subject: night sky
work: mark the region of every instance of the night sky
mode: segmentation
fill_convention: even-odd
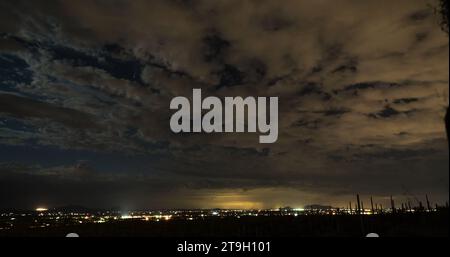
[[[147,208],[268,208],[284,206],[301,207],[307,204],[327,204],[343,208],[358,192],[366,201],[370,196],[387,207],[390,194],[399,200],[423,201],[426,193],[433,202],[444,203],[449,197],[449,157],[444,120],[449,94],[449,38],[440,28],[433,0],[371,1],[344,0],[334,1],[243,1],[239,0],[203,1],[186,0],[150,1],[40,1],[0,0],[0,208],[27,208],[78,205],[94,208],[119,208],[123,210]],[[201,88],[204,96],[279,96],[279,138],[275,144],[260,144],[256,133],[173,134],[170,129],[170,100],[176,96],[192,96],[192,88]]]

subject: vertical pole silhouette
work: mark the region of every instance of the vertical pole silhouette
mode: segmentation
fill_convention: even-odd
[[[361,213],[361,209],[360,202],[359,194],[357,194],[357,214],[360,214]]]
[[[395,205],[394,201],[392,197],[392,196],[391,194],[390,199],[391,205],[392,213],[396,213]]]
[[[370,198],[371,206],[371,210],[373,215],[375,211],[374,212],[374,208],[372,196]]]
[[[361,232],[363,236],[365,233],[364,224],[363,215],[361,215],[361,204],[359,194],[357,194],[357,210],[358,208],[357,214],[359,215],[360,219]]]
[[[426,199],[428,212],[429,211],[431,211],[431,207],[430,204],[427,193],[426,195]]]

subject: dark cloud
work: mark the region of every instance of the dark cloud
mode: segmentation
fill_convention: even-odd
[[[93,116],[76,110],[51,105],[47,103],[41,102],[26,98],[8,94],[0,94],[0,111],[18,118],[27,118],[31,117],[45,119],[50,119],[63,124],[66,126],[82,129],[98,129],[98,125],[96,124]]]
[[[448,172],[448,155],[443,119],[445,108],[448,104],[448,37],[441,31],[431,8],[424,1],[346,1],[330,2],[316,1],[75,1],[6,1],[0,2],[0,153],[0,162],[9,163],[0,170],[2,195],[16,195],[10,199],[0,199],[3,206],[38,204],[33,192],[40,192],[38,199],[54,204],[67,202],[91,205],[162,207],[209,206],[211,201],[221,206],[270,207],[282,204],[297,205],[317,202],[342,204],[356,192],[383,197],[392,194],[402,194],[406,186],[410,194],[428,193],[443,201],[448,196]],[[203,96],[279,96],[279,140],[273,145],[259,145],[256,134],[174,134],[169,130],[170,98],[180,95],[192,98],[192,88],[202,88]],[[22,165],[10,166],[13,159]],[[50,147],[60,149],[56,154]]]

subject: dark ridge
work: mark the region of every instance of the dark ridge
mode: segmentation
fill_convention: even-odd
[[[50,211],[57,212],[62,212],[66,213],[70,212],[89,213],[95,212],[100,210],[98,210],[82,206],[76,205],[69,205],[65,206],[62,206],[50,209]]]
[[[305,209],[322,210],[329,210],[333,208],[332,206],[326,205],[314,204],[310,204],[312,205],[305,205],[304,208]]]

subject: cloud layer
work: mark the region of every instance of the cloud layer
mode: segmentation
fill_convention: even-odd
[[[241,206],[271,207],[282,204],[301,205],[312,201],[343,205],[356,193],[378,196],[381,200],[391,194],[407,199],[427,192],[440,201],[448,200],[448,150],[443,119],[448,100],[448,37],[441,31],[432,7],[433,1],[294,1],[83,1],[16,1],[0,2],[0,138],[2,195],[18,195],[13,200],[1,201],[7,207],[19,203],[30,206],[40,201],[55,204],[74,202],[93,205],[148,207],[209,206],[208,199],[217,198],[218,207]],[[227,96],[279,96],[279,138],[276,144],[260,145],[256,134],[172,134],[169,127],[171,97],[182,95],[190,97],[193,88],[201,88],[204,95]],[[51,151],[77,157],[52,160]],[[96,167],[87,171],[79,162],[86,158]],[[41,188],[45,189],[36,201],[29,197]],[[68,185],[71,191],[57,196],[64,185]],[[29,155],[47,153],[37,161]],[[120,169],[109,164],[115,159]],[[159,199],[161,192],[171,192]]]

